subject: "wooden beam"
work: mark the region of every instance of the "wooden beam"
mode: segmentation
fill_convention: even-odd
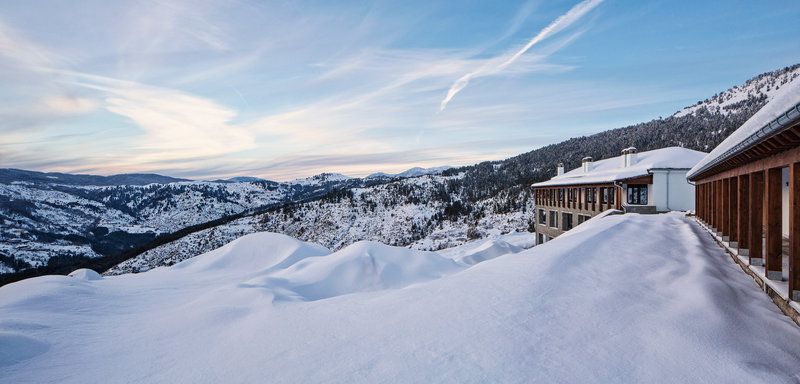
[[[720,230],[722,233],[722,237],[723,241],[729,241],[730,228],[729,226],[730,222],[729,218],[730,216],[730,209],[729,211],[730,203],[730,179],[725,179],[721,181],[721,191],[722,199],[720,208],[721,214],[721,226]]]
[[[717,187],[718,181],[711,182],[711,194],[710,198],[711,210],[711,219],[710,221],[712,229],[716,231],[718,227],[717,218],[718,209],[717,205],[718,193],[718,189]]]
[[[750,182],[749,195],[749,207],[750,215],[748,232],[749,236],[750,252],[749,251],[750,265],[759,266],[763,266],[762,226],[763,216],[764,182],[764,172],[755,172],[749,175]]]
[[[790,299],[796,301],[800,301],[800,162],[790,164],[789,169],[789,205],[788,209],[789,219],[789,289]]]
[[[723,194],[724,186],[723,181],[719,180],[716,184],[717,184],[717,189],[715,205],[716,205],[716,228],[718,233],[722,236],[722,230],[724,218],[724,209],[723,211],[724,203],[724,192]]]
[[[737,221],[738,243],[738,251],[740,256],[749,256],[749,228],[748,224],[749,216],[749,175],[742,175],[738,177],[738,192],[737,207],[738,217]]]
[[[765,266],[767,278],[773,280],[782,280],[782,235],[781,231],[782,223],[782,213],[781,209],[782,197],[782,173],[781,168],[770,168],[766,173],[766,248]]]
[[[728,213],[728,224],[730,245],[733,249],[738,247],[738,222],[739,218],[738,209],[738,177],[733,177],[729,179],[729,203],[727,207]]]

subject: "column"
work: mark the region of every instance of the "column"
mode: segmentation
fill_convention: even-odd
[[[720,208],[721,214],[721,221],[720,230],[722,233],[722,241],[725,242],[729,241],[730,228],[729,227],[729,219],[730,215],[729,206],[730,197],[729,190],[729,179],[726,178],[721,181],[721,188],[722,200]]]
[[[704,215],[703,219],[706,224],[708,225],[710,221],[710,209],[709,198],[710,194],[709,183],[705,183],[704,185],[703,183],[703,195]]]
[[[699,202],[701,201],[701,193],[700,191],[701,189],[699,185],[695,185],[695,216],[698,218],[702,217],[701,216],[701,207]]]
[[[581,207],[582,210],[587,210],[588,208],[588,193],[586,187],[582,187],[584,188],[581,188],[581,192],[580,194],[582,198],[582,202]]]
[[[737,222],[738,242],[738,254],[741,256],[749,256],[749,228],[748,224],[749,216],[749,175],[740,175],[738,181],[738,200],[737,204],[738,218]]]
[[[789,251],[789,288],[790,298],[795,301],[800,301],[800,163],[792,163],[789,167]]]
[[[765,183],[766,183],[766,249],[765,266],[767,278],[773,280],[782,280],[782,236],[781,232],[782,220],[781,204],[782,202],[782,175],[781,168],[772,168],[767,170]]]
[[[725,203],[724,182],[721,180],[719,180],[717,194],[718,192],[717,203],[717,230],[720,237],[724,236],[723,234],[723,230],[725,218],[725,208],[724,210]]]
[[[711,195],[709,196],[711,207],[710,218],[710,222],[712,230],[716,233],[717,223],[716,217],[718,212],[717,211],[717,206],[716,202],[717,198],[717,186],[716,181],[712,181],[710,184],[711,191]]]
[[[749,205],[750,216],[748,229],[750,250],[749,254],[750,258],[750,265],[759,266],[763,266],[763,243],[762,236],[763,214],[764,184],[764,172],[756,172],[750,174]]]
[[[738,248],[738,241],[739,237],[738,232],[738,221],[739,217],[738,212],[738,177],[733,177],[729,179],[729,195],[728,216],[729,240],[731,248]]]

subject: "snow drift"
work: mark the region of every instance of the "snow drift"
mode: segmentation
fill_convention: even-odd
[[[67,275],[70,277],[77,278],[83,280],[98,280],[103,279],[101,275],[95,271],[90,269],[83,268],[74,271]]]
[[[434,253],[418,253],[365,241],[332,254],[321,247],[273,234],[253,235],[177,266],[95,280],[50,275],[0,287],[0,376],[3,382],[24,383],[101,381],[106,382],[555,382],[788,382],[800,374],[800,332],[696,224],[678,213],[659,215],[615,215],[588,221],[566,235],[526,251],[505,254],[469,267]],[[480,252],[497,249],[503,243],[488,241],[442,255],[478,261]]]
[[[415,251],[404,248],[393,247],[374,242],[361,241],[330,255],[306,258],[284,269],[279,269],[257,278],[247,281],[244,285],[250,287],[262,287],[276,292],[276,299],[312,301],[351,293],[372,291],[391,288],[401,288],[412,284],[434,279],[456,272],[464,268],[455,262],[431,252]]]

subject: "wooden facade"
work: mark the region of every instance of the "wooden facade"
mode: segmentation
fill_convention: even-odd
[[[608,209],[621,209],[622,192],[620,188],[612,183],[600,183],[598,184],[582,184],[546,187],[534,187],[533,191],[536,207],[535,221],[538,243],[544,242],[546,238],[551,239],[581,223],[587,218],[591,218]],[[553,223],[552,212],[555,216],[556,223]]]
[[[741,256],[747,256],[751,266],[763,266],[765,277],[771,280],[782,280],[787,271],[789,299],[800,302],[800,103],[768,125],[772,131],[759,139],[718,160],[716,164],[689,177],[696,185],[697,217],[709,226]],[[783,236],[786,217],[788,215],[788,239]],[[788,271],[783,268],[783,258],[788,258]],[[788,256],[784,250],[784,245],[788,241]],[[783,176],[788,171],[788,181],[783,181]],[[784,197],[788,192],[788,207]]]

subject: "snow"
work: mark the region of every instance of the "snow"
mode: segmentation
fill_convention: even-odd
[[[410,178],[422,176],[427,175],[431,175],[440,174],[444,171],[453,168],[452,166],[440,166],[438,167],[425,168],[419,167],[414,167],[400,173],[394,174],[390,174],[383,172],[379,172],[371,174],[365,177],[365,179],[373,178],[378,177],[389,177]]]
[[[800,103],[800,81],[794,80],[782,87],[775,93],[774,98],[763,107],[694,166],[688,173],[688,178],[693,176],[707,165],[717,160],[717,158],[747,139],[763,127],[768,124],[779,116]]]
[[[532,185],[537,187],[599,183],[604,183],[636,177],[648,175],[650,170],[657,169],[688,169],[692,167],[706,155],[706,153],[680,147],[669,147],[638,153],[636,163],[628,167],[622,167],[622,156],[592,162],[591,171],[584,173],[582,168],[577,168],[565,173],[564,175],[556,176],[547,181]]]
[[[401,288],[412,284],[435,279],[460,271],[463,267],[455,262],[431,252],[415,251],[404,248],[387,246],[380,243],[361,241],[330,255],[306,258],[286,268],[246,281],[247,286],[265,288],[277,293],[276,300],[311,301],[353,293],[373,291],[390,288]]]
[[[285,184],[308,186],[312,186],[321,185],[327,182],[337,182],[346,181],[354,178],[337,173],[323,173],[321,174],[310,177],[298,179],[288,182]]]
[[[717,113],[725,115],[736,112],[739,108],[737,108],[737,103],[744,101],[750,98],[756,98],[763,95],[769,100],[773,99],[775,95],[782,87],[782,86],[800,76],[800,67],[796,67],[792,70],[788,70],[784,72],[780,70],[765,74],[749,79],[743,84],[735,86],[710,98],[687,107],[675,113],[673,117],[679,117],[695,113],[701,109],[705,109],[712,113]]]
[[[504,255],[508,254],[521,252],[523,248],[519,246],[511,244],[497,237],[491,238],[466,244],[460,246],[438,251],[439,254],[453,259],[463,264],[472,265]]]
[[[334,252],[277,234],[256,234],[172,267],[90,281],[61,276],[43,276],[0,287],[0,378],[13,383],[102,381],[107,382],[495,382],[788,382],[800,374],[800,332],[695,222],[679,213],[656,215],[613,215],[588,221],[559,238],[525,251],[507,254],[467,267],[439,255],[365,242]],[[376,269],[362,268],[374,260]]]
[[[72,272],[67,276],[83,280],[98,280],[103,279],[101,275],[95,271],[90,269],[82,268]]]

